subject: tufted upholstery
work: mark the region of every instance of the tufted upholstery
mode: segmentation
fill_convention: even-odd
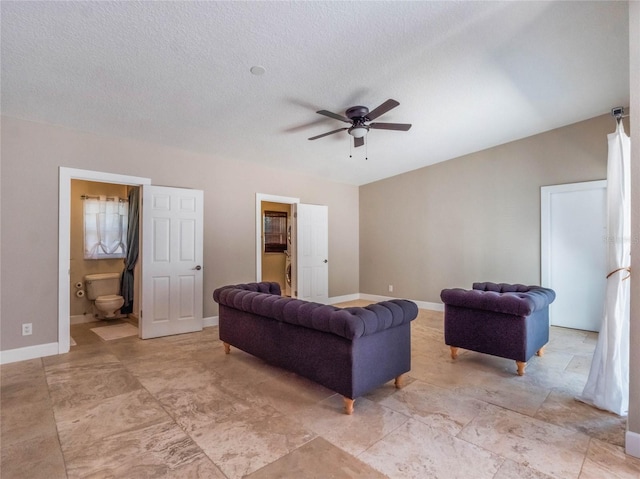
[[[263,286],[266,284],[251,283],[246,285],[227,286],[214,291],[214,300],[219,303],[245,312],[275,319],[287,323],[338,335],[348,339],[352,339],[376,333],[411,321],[417,316],[418,309],[415,303],[405,300],[395,300],[385,301],[364,307],[341,308],[280,296],[280,289],[277,283],[265,283],[272,286]],[[261,288],[265,292],[258,292]]]
[[[250,283],[220,287],[213,292],[214,300],[219,303],[219,336],[222,341],[279,366],[301,375],[341,394],[346,398],[354,399],[410,370],[411,356],[410,322],[417,317],[418,309],[415,303],[405,300],[389,300],[363,307],[342,308],[280,296],[280,287],[275,283]]]
[[[441,293],[441,299],[446,304],[462,307],[499,312],[516,316],[527,316],[548,306],[555,298],[555,292],[550,289],[537,286],[525,286],[520,284],[510,285],[503,283],[474,283],[471,291],[458,288],[450,289],[444,289]]]
[[[517,284],[495,283],[473,283],[473,289],[467,290],[457,288],[441,290],[441,298],[445,306],[445,343],[452,347],[452,357],[457,354],[453,351],[459,347],[514,360],[520,363],[525,363],[549,341],[549,306],[555,299],[555,292],[547,288]],[[524,373],[524,364],[518,366],[519,375]]]

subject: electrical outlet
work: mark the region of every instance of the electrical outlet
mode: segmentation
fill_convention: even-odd
[[[32,323],[23,323],[22,326],[22,335],[24,336],[33,334],[32,333]]]
[[[393,292],[393,285],[391,284],[388,285],[388,290],[389,292]]]

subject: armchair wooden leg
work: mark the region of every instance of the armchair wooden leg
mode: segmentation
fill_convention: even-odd
[[[526,362],[516,361],[517,367],[517,373],[519,376],[523,376],[524,374],[527,363]]]
[[[544,355],[544,346],[540,348],[536,353],[536,355],[541,357],[542,356]]]
[[[348,397],[343,397],[344,405],[344,410],[347,415],[351,415],[353,412],[355,399],[347,398]]]
[[[394,384],[397,389],[400,389],[404,387],[404,382],[405,376],[403,373],[395,378]]]
[[[458,352],[459,347],[450,346],[451,354],[451,358],[455,360],[457,358]]]
[[[230,344],[225,342],[223,342],[224,350],[225,354],[230,354]]]

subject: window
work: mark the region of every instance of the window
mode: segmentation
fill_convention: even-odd
[[[115,197],[108,197],[104,196],[96,197],[83,196],[84,235],[84,259],[101,259],[124,258],[126,254],[126,244],[128,221],[128,200]]]
[[[264,251],[267,253],[283,253],[287,248],[286,234],[287,230],[287,212],[271,211],[264,211]]]

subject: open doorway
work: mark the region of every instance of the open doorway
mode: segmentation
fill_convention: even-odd
[[[300,203],[299,198],[286,197],[256,193],[256,281],[271,281],[278,282],[284,295],[291,296],[291,283],[287,281],[287,269],[291,269],[291,262],[295,260],[291,246],[289,232],[292,224],[291,217],[291,205]],[[278,247],[277,242],[273,248],[265,247],[264,226],[267,211],[272,213],[274,225],[281,222],[276,218],[279,212],[287,215],[284,222],[285,228],[285,235],[284,239],[286,247]],[[292,274],[289,273],[289,280]]]
[[[283,296],[291,297],[291,256],[292,252],[291,229],[291,205],[286,204],[262,201],[262,216],[262,281],[279,283]]]
[[[71,289],[69,298],[70,304],[70,325],[92,322],[107,317],[114,319],[126,316],[120,303],[121,296],[106,304],[118,309],[105,311],[101,300],[98,304],[103,308],[99,310],[91,293],[99,288],[102,295],[121,295],[120,284],[129,247],[127,241],[129,218],[129,189],[136,188],[127,185],[72,179],[71,183],[70,216],[70,260],[69,264]],[[136,280],[138,275],[134,274]]]
[[[291,265],[291,285],[290,296],[325,304],[329,302],[328,291],[328,208],[324,205],[301,204],[298,198],[285,197],[256,193],[256,281],[265,281],[262,263],[262,255],[264,250],[263,231],[263,204],[268,203],[279,203],[289,207],[291,216],[291,243],[289,248]]]
[[[70,276],[71,270],[70,266],[71,234],[71,185],[72,179],[132,186],[150,185],[152,180],[145,178],[86,170],[59,167],[59,265],[58,288],[58,354],[69,352],[70,346],[70,293],[72,285]]]

